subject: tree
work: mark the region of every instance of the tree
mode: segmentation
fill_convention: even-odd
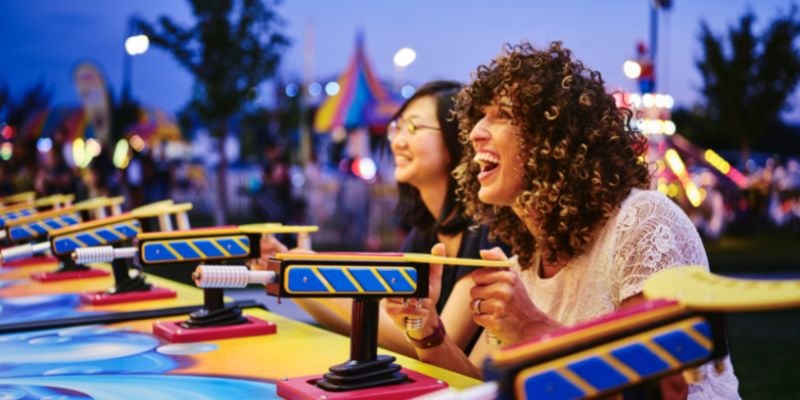
[[[770,23],[761,35],[754,34],[753,27],[756,18],[751,11],[740,18],[738,27],[730,27],[728,34],[728,44],[727,49],[722,38],[715,36],[704,21],[701,26],[700,40],[704,50],[702,58],[696,62],[703,79],[702,93],[705,97],[703,112],[712,123],[707,125],[710,129],[708,134],[718,137],[726,135],[734,137],[741,147],[743,160],[747,159],[753,143],[779,121],[781,112],[790,108],[788,98],[794,91],[800,78],[800,53],[794,43],[800,33],[800,21],[797,17],[797,7],[793,4],[789,13],[780,16]]]
[[[0,115],[5,123],[18,129],[24,122],[34,114],[40,111],[50,108],[53,94],[51,89],[41,80],[33,86],[25,90],[18,100],[14,99],[6,83],[0,89]]]
[[[222,143],[228,130],[228,121],[235,114],[251,99],[259,84],[273,76],[279,63],[281,53],[289,44],[289,40],[277,30],[284,23],[274,11],[260,0],[190,0],[196,22],[192,27],[182,27],[167,17],[161,16],[158,21],[158,28],[140,19],[134,19],[134,25],[150,38],[153,44],[166,50],[195,77],[195,85],[189,107]],[[228,209],[226,191],[227,161],[222,150],[217,173],[219,211],[215,218],[217,224],[224,224]]]

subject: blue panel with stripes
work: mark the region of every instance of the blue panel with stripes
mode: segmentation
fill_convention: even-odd
[[[188,260],[193,260],[202,259],[203,255],[194,250],[190,245],[184,242],[172,242],[171,245],[172,249],[182,256],[183,259]]]
[[[128,238],[132,238],[136,236],[141,230],[140,225],[137,220],[135,223],[115,226],[114,229],[125,237]]]
[[[619,348],[612,351],[611,354],[628,366],[641,376],[649,376],[666,370],[670,367],[666,362],[649,350],[646,346],[637,343]]]
[[[402,274],[399,269],[390,269],[382,268],[377,270],[383,278],[389,285],[394,292],[406,293],[410,293],[415,291],[415,289]],[[406,271],[414,269],[408,268]]]
[[[175,261],[176,259],[174,255],[168,250],[164,244],[160,243],[145,243],[143,246],[143,250],[142,259],[147,262],[170,261]]]
[[[56,219],[48,219],[43,221],[41,221],[45,224],[51,229],[57,229],[65,225],[60,221]]]
[[[534,375],[525,379],[524,384],[525,397],[528,399],[572,399],[584,397],[585,393],[578,387],[570,382],[559,374],[553,371],[546,372]]]
[[[46,226],[38,223],[34,223],[29,225],[29,228],[33,230],[37,233],[37,237],[38,236],[44,235],[48,233],[50,229]],[[56,225],[56,228],[60,227],[60,225]],[[46,221],[49,223],[52,221]]]
[[[708,339],[711,340],[712,333],[710,324],[706,321],[704,321],[696,324],[692,326],[693,329],[704,336]]]
[[[317,277],[310,268],[299,268],[295,267],[287,270],[286,282],[287,290],[293,293],[329,293],[327,289],[321,281]]]
[[[93,232],[97,235],[102,238],[105,243],[113,243],[124,239],[123,235],[119,233],[115,230],[113,231],[104,227],[103,229],[98,229]]]
[[[358,289],[345,274],[341,268],[330,268],[321,267],[318,270],[333,288],[337,292],[357,292]]]
[[[75,234],[75,238],[80,241],[88,245],[89,246],[96,246],[104,244],[104,243],[99,240],[95,237],[86,233]]]
[[[710,351],[698,343],[683,331],[673,331],[653,338],[653,341],[663,348],[679,361],[685,363],[700,360],[709,355]]]
[[[236,241],[232,239],[218,239],[217,243],[224,248],[233,256],[246,256],[249,252],[249,241],[246,236],[241,238],[241,239],[244,246],[241,245]]]
[[[221,257],[225,255],[213,244],[211,240],[205,239],[201,239],[199,240],[195,240],[191,242],[201,251],[209,257]]]
[[[357,269],[353,268],[355,269],[350,269],[351,274],[356,280],[365,292],[382,293],[387,292],[386,288],[381,283],[370,269]]]
[[[33,234],[28,232],[28,231],[20,227],[12,227],[9,231],[9,238],[14,241],[24,239],[31,237],[33,237]]]
[[[601,391],[622,385],[628,383],[628,379],[605,361],[598,357],[592,357],[587,359],[570,364],[567,369],[569,369],[595,388]]]
[[[64,254],[84,246],[70,237],[63,237],[65,238],[60,238],[54,241],[54,249],[57,254]]]

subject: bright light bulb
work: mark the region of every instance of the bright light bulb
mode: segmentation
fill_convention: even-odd
[[[396,66],[401,67],[406,67],[412,63],[416,58],[416,54],[414,50],[408,47],[399,49],[394,56],[393,61]]]

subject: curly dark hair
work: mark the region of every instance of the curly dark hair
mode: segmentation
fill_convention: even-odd
[[[456,114],[459,121],[461,140],[467,144],[471,129],[485,116],[483,110],[503,98],[510,99],[513,124],[519,127],[520,165],[525,165],[523,190],[515,201],[527,218],[533,219],[539,230],[535,238],[511,208],[484,204],[477,198],[480,187],[477,177],[479,166],[473,162],[475,152],[471,145],[466,146],[459,167],[453,172],[458,184],[457,195],[465,204],[465,210],[475,221],[490,225],[492,237],[508,243],[524,268],[531,268],[535,249],[540,249],[544,261],[551,263],[580,255],[592,240],[595,229],[603,224],[633,189],[649,187],[651,173],[643,156],[647,148],[647,139],[630,125],[633,114],[630,110],[617,107],[614,98],[606,92],[600,73],[590,69],[574,58],[571,51],[558,42],[552,42],[546,50],[535,49],[528,41],[517,45],[504,44],[502,53],[488,64],[479,66],[473,76],[473,82],[460,91],[456,98]]]

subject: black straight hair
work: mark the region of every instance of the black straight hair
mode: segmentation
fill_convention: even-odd
[[[435,100],[437,120],[441,128],[442,138],[450,158],[446,195],[441,214],[434,217],[425,206],[417,189],[410,184],[398,182],[399,200],[397,208],[397,213],[403,223],[430,235],[441,233],[446,234],[454,234],[461,231],[470,225],[470,220],[465,216],[463,204],[456,199],[455,192],[457,184],[451,172],[460,162],[463,146],[458,140],[459,132],[458,123],[453,114],[454,104],[454,97],[463,86],[457,81],[432,81],[419,88],[400,108],[393,116],[392,120],[399,118],[406,109],[413,101],[425,97],[431,97]]]

